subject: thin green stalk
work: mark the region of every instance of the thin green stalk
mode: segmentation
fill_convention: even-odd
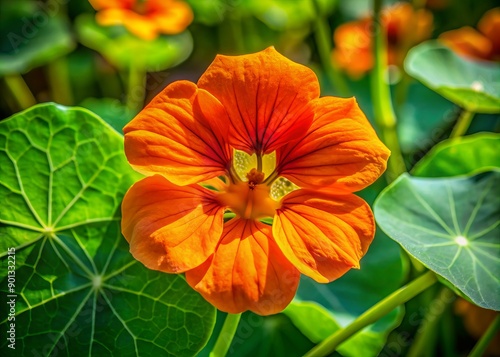
[[[440,326],[441,344],[442,350],[443,352],[442,357],[456,357],[457,353],[455,349],[456,342],[455,323],[453,319],[453,305],[450,304],[446,309],[442,317]]]
[[[228,16],[226,21],[227,21],[229,26],[229,30],[232,35],[233,41],[233,45],[232,49],[236,51],[239,54],[246,54],[246,40],[243,31],[242,19],[241,15],[237,14],[233,14],[232,16]],[[227,36],[227,33],[224,35]]]
[[[377,321],[400,305],[403,304],[431,286],[438,280],[433,272],[429,271],[427,272],[393,293],[373,306],[357,318],[349,325],[344,328],[337,331],[308,352],[304,357],[314,357],[325,356],[335,351],[337,347],[358,332],[367,326]]]
[[[429,355],[429,351],[435,344],[438,333],[438,329],[442,316],[445,312],[450,304],[455,301],[455,296],[451,290],[443,286],[437,295],[428,306],[427,312],[419,328],[416,336],[407,355],[409,357],[416,357]]]
[[[14,99],[21,110],[26,109],[36,104],[37,102],[34,96],[26,83],[23,78],[20,74],[12,74],[4,77],[4,80],[9,90],[12,94]]]
[[[127,99],[126,103],[127,107],[135,113],[137,113],[143,108],[145,97],[146,76],[146,72],[139,66],[132,66],[129,68],[128,79],[128,88]]]
[[[122,81],[122,76],[116,72],[111,73],[100,73],[97,77],[97,83],[99,87],[101,95],[108,98],[114,98],[119,97],[121,93],[123,93],[124,89],[124,85],[122,84],[125,80]]]
[[[396,112],[399,113],[401,108],[405,103],[407,99],[410,86],[414,79],[408,75],[402,68],[401,70],[401,79],[395,86],[394,97],[394,101],[396,108]]]
[[[49,82],[51,87],[52,95],[53,100],[58,103],[66,105],[73,105],[73,98],[71,86],[69,78],[69,74],[68,65],[65,57],[62,57],[50,62],[47,66],[47,71]]]
[[[381,131],[383,141],[391,151],[391,156],[388,162],[387,178],[390,183],[407,170],[402,155],[396,130],[396,118],[392,105],[390,89],[388,84],[385,79],[385,75],[387,70],[387,57],[385,32],[382,26],[380,15],[382,0],[374,0],[374,22],[375,44],[374,49],[375,65],[372,72],[371,85],[371,89],[374,108],[375,120],[378,127]]]
[[[350,96],[350,91],[346,82],[339,70],[335,67],[332,64],[331,54],[332,48],[330,39],[332,38],[332,32],[326,18],[320,14],[320,8],[316,0],[312,0],[316,9],[317,17],[315,27],[314,36],[322,66],[325,71],[329,81],[332,87],[337,90],[339,95],[346,96]]]
[[[236,331],[242,314],[228,314],[224,323],[222,329],[212,350],[209,355],[209,357],[224,357],[228,351]]]
[[[470,125],[475,113],[467,110],[463,109],[451,133],[450,138],[453,138],[458,137],[464,135],[467,131]]]
[[[492,339],[500,329],[500,312],[490,325],[487,330],[475,346],[468,356],[469,357],[479,357],[483,356]]]

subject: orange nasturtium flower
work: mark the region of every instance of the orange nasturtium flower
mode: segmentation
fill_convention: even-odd
[[[473,28],[468,26],[442,33],[439,37],[441,41],[456,52],[472,58],[493,61],[500,61],[500,8],[495,8],[486,12],[482,17],[477,25],[478,31]]]
[[[286,307],[296,293],[300,272],[324,284],[336,279],[352,268],[357,268],[374,235],[374,219],[369,205],[353,193],[373,183],[385,170],[389,152],[380,140],[353,98],[319,97],[320,90],[317,78],[309,68],[290,61],[272,47],[258,53],[240,56],[218,56],[195,85],[188,81],[177,81],[166,87],[124,128],[126,156],[134,169],[148,176],[132,186],[125,196],[122,207],[122,232],[129,243],[132,255],[149,268],[169,273],[185,273],[187,282],[220,310],[232,313],[250,310],[263,315],[277,313]],[[271,187],[278,178],[287,178],[298,188],[276,201],[271,195]],[[235,166],[235,152],[256,156],[257,165],[240,176]],[[273,170],[266,176],[260,163],[270,155],[275,160]],[[235,216],[224,223],[224,213],[233,212]],[[274,219],[272,225],[262,222],[267,218]]]
[[[415,11],[410,3],[397,3],[392,6],[385,8],[382,12],[381,17],[382,25],[386,33],[388,64],[392,65],[401,66],[407,51],[410,47],[431,37],[433,17],[429,11],[422,9]],[[368,17],[340,25],[334,32],[334,39],[335,47],[332,56],[334,62],[353,77],[358,77],[371,70],[374,64],[374,60],[372,47],[374,42],[373,25],[373,17]]]
[[[193,19],[193,14],[191,9],[188,4],[182,1],[172,0],[89,0],[91,4],[98,12],[96,16],[96,21],[103,26],[122,25],[129,31],[138,37],[147,40],[153,40],[160,34],[176,34],[184,31]]]

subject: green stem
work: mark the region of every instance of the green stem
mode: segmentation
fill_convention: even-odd
[[[399,289],[384,299],[373,306],[357,318],[349,325],[344,328],[337,331],[308,352],[304,357],[312,357],[325,356],[335,351],[338,346],[365,327],[375,322],[393,310],[400,305],[406,302],[434,284],[437,280],[436,276],[433,272],[429,271]]]
[[[467,131],[470,125],[475,113],[467,110],[463,109],[454,127],[450,136],[450,138],[453,138],[458,137],[464,135]]]
[[[34,96],[26,83],[23,78],[20,74],[12,74],[4,77],[4,80],[8,88],[12,94],[17,104],[21,110],[26,109],[36,104],[37,102]]]
[[[423,321],[417,332],[416,336],[407,355],[409,357],[416,357],[429,355],[429,351],[433,345],[435,345],[437,334],[438,336],[438,328],[442,315],[447,311],[447,307],[453,302],[455,301],[455,296],[447,287],[442,287],[436,297],[428,306],[427,312]]]
[[[332,65],[331,53],[332,49],[331,43],[332,33],[331,29],[324,16],[321,16],[319,4],[316,2],[319,0],[312,0],[316,9],[317,17],[315,27],[314,36],[322,66],[325,71],[331,86],[336,89],[340,96],[350,96],[350,91],[344,78],[338,69]]]
[[[135,113],[137,113],[143,108],[145,97],[146,76],[146,72],[139,66],[132,66],[129,68],[128,79],[128,88],[127,99],[126,103],[127,107]]]
[[[453,317],[453,306],[449,305],[446,309],[441,320],[440,332],[441,340],[441,344],[443,353],[442,356],[445,357],[454,357],[458,354],[455,349],[456,342],[455,339],[456,335],[455,330],[455,325]]]
[[[479,357],[483,356],[489,344],[493,338],[495,336],[496,332],[500,330],[500,312],[490,325],[484,334],[478,342],[470,353],[468,357]]]
[[[242,314],[228,314],[215,344],[212,350],[209,355],[209,357],[224,357],[228,351],[236,331],[239,322]]]
[[[52,92],[52,100],[60,104],[69,105],[73,105],[73,99],[71,85],[69,79],[69,73],[66,58],[62,57],[50,62],[47,66],[47,71],[48,77]]]
[[[400,82],[395,85],[394,100],[396,108],[396,112],[400,113],[400,109],[405,103],[407,99],[410,86],[413,80],[413,78],[408,75],[402,68],[401,73],[402,76]]]
[[[234,51],[238,54],[246,54],[246,40],[243,34],[242,21],[242,17],[238,14],[233,14],[232,16],[228,16],[226,21],[227,21],[229,26],[229,30],[232,35],[233,41],[233,46],[230,50]],[[227,33],[225,35],[227,38]]]
[[[388,162],[387,178],[390,183],[398,177],[398,176],[406,171],[404,160],[402,155],[396,130],[396,118],[392,105],[390,89],[388,84],[385,79],[385,74],[387,71],[387,57],[385,31],[382,25],[380,14],[382,4],[382,0],[374,0],[374,20],[375,42],[374,50],[375,64],[372,74],[371,83],[371,87],[374,109],[375,121],[378,127],[381,131],[383,141],[391,151],[391,156]]]

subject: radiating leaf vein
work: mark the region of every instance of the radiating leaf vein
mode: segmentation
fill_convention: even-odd
[[[476,204],[466,225],[464,231],[464,236],[468,236],[467,235],[470,229],[485,198],[487,194],[490,190],[493,184],[493,180],[490,180],[489,185],[485,187],[479,198],[476,203]]]
[[[429,205],[418,193],[414,188],[413,185],[409,185],[410,189],[411,188],[412,192],[418,201],[434,218],[442,227],[444,229],[452,236],[454,236],[454,233],[451,229],[442,219]]]
[[[97,275],[97,272],[91,272],[85,264],[74,254],[72,250],[68,248],[60,238],[56,235],[55,234],[52,238],[56,241],[75,262],[87,275],[87,276],[90,280],[94,275]]]
[[[12,157],[7,150],[6,153],[8,157],[12,162],[14,167],[16,176],[18,183],[19,186],[21,190],[21,194],[26,203],[35,219],[40,225],[40,226],[45,228],[46,227],[34,208],[30,200],[27,196],[24,187],[21,177],[19,169],[17,163]]]
[[[451,188],[449,184],[446,184],[446,187],[448,195],[448,200],[449,202],[452,219],[455,230],[456,235],[458,236],[461,234],[458,222],[456,213],[455,202]]]
[[[76,316],[80,313],[86,303],[93,291],[91,289],[89,292],[82,301],[79,306],[75,309],[75,313],[71,316],[66,325],[59,331],[58,332],[59,337],[55,340],[53,341],[54,343],[52,347],[47,354],[48,355],[50,356],[53,350],[56,346],[60,338],[63,337],[66,331],[71,325],[75,320]],[[65,347],[69,344],[65,343]]]
[[[135,348],[135,355],[138,356],[137,338],[133,333],[128,327],[126,323],[121,317],[115,309],[105,292],[103,292],[102,295],[108,304],[113,313],[121,323],[126,331],[129,333],[133,340]]]

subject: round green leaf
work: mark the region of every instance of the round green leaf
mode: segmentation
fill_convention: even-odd
[[[427,41],[410,50],[405,61],[405,69],[409,74],[454,103],[469,111],[485,113],[500,113],[500,65],[483,61],[473,61],[458,55],[448,48],[434,41]]]
[[[193,48],[193,41],[190,33],[186,31],[177,35],[169,36],[163,35],[158,37],[154,40],[148,41],[139,38],[129,33],[121,26],[104,27],[97,24],[92,14],[82,14],[76,20],[76,28],[81,42],[86,46],[99,52],[111,63],[120,68],[137,68],[147,71],[159,71],[167,69],[177,65],[181,63],[187,59],[191,53]]]
[[[488,133],[479,133],[473,135],[451,139],[442,142],[437,145],[418,162],[413,169],[412,174],[416,176],[429,177],[446,177],[471,174],[490,170],[494,168],[500,168],[500,138],[500,134]]]
[[[137,177],[126,161],[123,150],[123,138],[98,117],[85,109],[64,107],[53,104],[41,104],[0,122],[0,164],[2,171],[0,182],[0,257],[4,266],[15,257],[15,286],[8,286],[7,268],[0,272],[0,285],[3,292],[14,296],[16,311],[13,322],[4,314],[0,323],[0,328],[6,332],[14,322],[16,336],[15,355],[100,356],[107,355],[124,356],[169,355],[194,356],[208,340],[214,324],[215,309],[189,287],[182,276],[165,274],[147,269],[130,256],[128,244],[120,233],[120,206],[123,195]],[[5,352],[10,342],[4,338],[0,347]],[[15,255],[7,254],[15,248]]]
[[[380,227],[409,253],[429,268],[447,280],[479,306],[500,311],[500,171],[490,171],[475,176],[446,178],[415,178],[406,174],[401,176],[380,194],[375,204],[375,216]]]
[[[65,18],[59,16],[55,8],[42,6],[39,8],[32,3],[18,2],[2,3],[0,14],[0,76],[25,73],[36,67],[44,65],[71,52],[75,47],[75,42],[72,37],[69,24]]]

